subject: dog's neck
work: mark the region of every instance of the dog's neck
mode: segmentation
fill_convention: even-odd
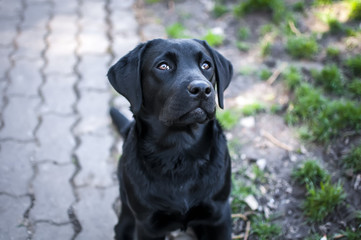
[[[143,116],[136,119],[136,128],[138,132],[141,137],[141,142],[146,142],[149,144],[153,144],[158,147],[166,149],[169,148],[175,148],[181,151],[185,151],[189,148],[196,145],[199,141],[209,141],[205,132],[209,127],[213,126],[214,119],[201,124],[197,123],[191,125],[181,126],[168,126],[163,123],[154,117],[150,116]]]
[[[153,175],[167,175],[181,179],[186,180],[199,172],[193,170],[206,165],[210,161],[212,153],[212,145],[214,138],[215,120],[211,120],[205,123],[180,127],[178,126],[174,127],[165,125],[153,118],[136,118],[136,131],[138,131],[138,153],[142,163],[145,167],[150,169]]]

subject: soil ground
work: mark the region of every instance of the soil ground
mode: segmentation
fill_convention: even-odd
[[[351,225],[353,213],[361,207],[361,187],[355,184],[356,176],[348,177],[340,167],[339,157],[349,150],[351,144],[360,140],[356,137],[352,139],[344,137],[326,146],[310,142],[303,142],[298,137],[295,128],[287,125],[284,119],[284,110],[277,114],[268,111],[249,117],[242,117],[237,125],[227,132],[228,141],[234,143],[231,152],[233,163],[233,174],[246,182],[255,177],[251,170],[253,165],[257,165],[264,170],[266,180],[258,182],[257,187],[260,194],[256,196],[257,207],[256,211],[261,212],[282,228],[282,234],[274,239],[304,239],[315,234],[333,236]],[[137,8],[142,14],[143,29],[149,29],[149,26],[169,26],[177,22],[184,26],[186,35],[192,38],[201,38],[211,29],[223,32],[225,38],[223,44],[216,49],[231,61],[234,67],[234,77],[226,93],[226,109],[233,108],[240,108],[248,103],[261,102],[270,107],[275,103],[286,108],[290,100],[290,93],[279,79],[272,83],[260,80],[258,73],[261,69],[267,68],[272,72],[282,68],[284,64],[300,66],[304,69],[320,69],[324,63],[324,55],[308,61],[302,60],[293,60],[285,51],[284,42],[280,39],[275,41],[268,56],[262,57],[259,41],[261,37],[260,30],[263,25],[272,23],[272,16],[266,12],[259,12],[248,14],[241,18],[237,18],[230,12],[217,19],[211,13],[213,1],[203,0],[199,1],[162,1],[150,4],[138,4]],[[301,207],[306,195],[306,189],[295,181],[291,176],[292,171],[306,159],[318,159],[323,167],[330,172],[334,181],[342,180],[347,196],[344,204],[333,212],[326,220],[319,224],[310,222],[304,215]],[[236,49],[237,32],[240,27],[251,29],[247,41],[250,47],[246,53]],[[298,27],[300,31],[307,31],[315,25],[315,20],[305,15],[298,17]],[[234,234],[244,237],[246,230],[246,224],[235,219]],[[337,38],[331,36],[322,39],[321,44],[341,45]],[[226,1],[226,5],[231,8],[237,1]],[[250,235],[249,239],[258,239],[257,236]],[[241,170],[246,172],[242,176],[238,175]],[[166,34],[160,30],[156,33]],[[287,1],[291,4],[296,1]],[[152,29],[161,29],[156,27]]]

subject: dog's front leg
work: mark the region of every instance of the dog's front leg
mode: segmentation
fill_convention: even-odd
[[[218,220],[216,224],[211,222],[209,224],[199,225],[193,226],[192,228],[197,237],[198,240],[231,240],[232,234],[232,224],[230,208],[229,204],[227,202],[227,204],[223,206],[222,216],[219,221]]]
[[[136,235],[135,240],[165,240],[165,236],[157,237],[152,236],[149,232],[148,232],[139,224],[137,224],[136,226],[135,237]]]
[[[121,213],[117,224],[114,228],[115,234],[115,239],[118,240],[134,240],[135,224],[135,220],[133,215],[127,204],[123,203],[122,204],[121,209]]]

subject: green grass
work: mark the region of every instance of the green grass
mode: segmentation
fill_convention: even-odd
[[[326,99],[321,94],[320,90],[316,89],[307,83],[301,83],[295,91],[295,98],[292,104],[290,105],[289,112],[292,116],[292,121],[288,121],[288,123],[297,123],[303,121],[307,122],[312,117],[317,116],[320,111],[325,107],[326,103]]]
[[[293,57],[297,59],[310,59],[314,56],[315,56],[319,49],[318,43],[316,41],[313,37],[299,36],[292,36],[288,38],[286,45],[286,49],[289,54]]]
[[[360,240],[361,232],[361,227],[358,228],[360,229],[354,230],[353,230],[349,228],[348,227],[345,232],[344,230],[342,233],[347,240]],[[343,237],[342,239],[344,239]]]
[[[345,194],[342,186],[339,181],[339,183],[335,185],[331,184],[330,178],[326,181],[320,183],[320,188],[316,188],[314,184],[307,184],[307,197],[304,203],[303,207],[305,215],[314,221],[319,222],[323,221],[330,213],[334,211],[338,204],[339,204],[346,198],[346,194]]]
[[[254,195],[253,196],[257,195],[257,192],[256,185],[250,184],[252,185],[246,184],[246,181],[239,179],[237,179],[234,174],[232,177],[232,190],[231,194],[232,198],[231,207],[233,213],[237,213],[244,212],[248,207],[248,205],[242,200],[245,198],[250,195]]]
[[[305,3],[304,1],[300,1],[295,3],[294,3],[292,7],[293,10],[297,12],[304,12],[305,10]]]
[[[241,110],[242,114],[246,116],[249,116],[254,115],[263,111],[267,109],[266,108],[263,104],[259,103],[256,102],[256,103],[245,105]]]
[[[292,176],[298,182],[302,184],[309,184],[311,183],[315,185],[319,185],[319,184],[327,179],[328,175],[327,171],[322,168],[316,160],[314,160],[310,159],[310,160],[305,161],[301,166],[293,171]]]
[[[210,30],[209,30],[206,35],[202,38],[203,40],[207,41],[207,42],[210,46],[214,47],[222,45],[224,40],[224,36],[219,34],[214,33]]]
[[[352,20],[361,20],[361,1],[359,0],[349,0],[349,2],[351,9],[349,17]]]
[[[265,80],[269,79],[270,76],[271,78],[272,72],[270,70],[266,69],[263,69],[261,70],[259,75],[260,79],[265,81]]]
[[[299,87],[295,90],[293,102],[289,106],[286,116],[286,121],[290,124],[300,123],[302,122],[307,124],[314,140],[322,142],[327,142],[332,138],[338,135],[341,131],[351,129],[357,131],[361,130],[361,104],[348,100],[343,99],[335,100],[330,100],[322,95],[321,91],[307,83],[301,83]]]
[[[328,47],[326,50],[326,54],[328,59],[333,60],[338,59],[340,56],[340,50],[336,48],[332,47]]]
[[[249,38],[250,34],[250,29],[247,27],[241,27],[238,29],[238,33],[237,35],[240,40],[245,40]]]
[[[255,181],[259,182],[260,183],[265,183],[267,182],[266,173],[262,170],[256,165],[253,165],[252,167],[252,171],[255,176]]]
[[[352,75],[353,77],[357,77],[361,78],[361,54],[360,54],[353,57],[347,59],[344,63],[347,69]]]
[[[313,234],[305,238],[305,240],[319,240],[323,237],[321,235],[317,234]]]
[[[268,219],[264,219],[261,217],[257,216],[256,218],[252,219],[253,220],[251,226],[251,234],[258,236],[257,240],[258,239],[260,240],[277,239],[281,235],[282,231],[281,227],[275,224],[272,224]]]
[[[229,130],[233,128],[239,121],[240,117],[240,115],[237,110],[231,109],[224,110],[218,109],[217,109],[216,113],[216,117],[218,121],[219,121],[221,125],[225,130]]]
[[[351,151],[343,160],[343,161],[346,166],[346,167],[351,169],[355,172],[361,172],[361,144],[358,146],[354,147]]]
[[[263,41],[261,44],[261,55],[264,57],[270,55],[272,46],[272,43],[269,41]]]
[[[269,33],[273,32],[275,28],[275,26],[271,24],[266,24],[260,27],[260,32],[262,36],[264,36]]]
[[[344,32],[345,29],[342,23],[340,22],[335,18],[329,18],[327,21],[327,23],[329,27],[329,32],[332,34],[338,34]]]
[[[234,14],[239,17],[241,17],[248,13],[259,11],[267,11],[271,13],[272,13],[273,20],[276,22],[280,22],[284,16],[285,12],[286,12],[286,8],[283,0],[247,0],[245,1],[241,1],[234,9]]]
[[[314,72],[314,77],[317,83],[321,85],[325,88],[325,90],[338,94],[342,93],[344,89],[343,76],[341,72],[338,67],[334,64],[330,65],[327,65],[323,68],[321,72],[317,73],[318,72]]]
[[[185,38],[187,37],[185,33],[185,28],[182,24],[178,23],[176,23],[171,25],[167,27],[166,28],[166,32],[168,36],[168,37],[176,39],[179,38]]]
[[[348,90],[355,95],[359,97],[361,97],[361,78],[356,78],[352,80],[348,86]]]
[[[148,4],[154,4],[159,2],[162,0],[146,0],[144,1]]]
[[[250,44],[247,43],[242,41],[237,41],[236,44],[237,48],[241,51],[245,52],[249,51],[250,47]]]
[[[283,74],[284,79],[286,84],[288,88],[293,89],[301,84],[302,79],[303,77],[299,69],[293,66],[288,67],[286,70]]]
[[[214,7],[212,12],[215,17],[218,18],[222,16],[228,12],[228,8],[224,5],[220,3],[216,3],[214,6]]]
[[[335,0],[314,0],[314,3],[313,3],[315,6],[326,5],[330,4]]]

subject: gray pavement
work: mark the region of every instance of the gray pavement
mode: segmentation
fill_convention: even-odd
[[[106,73],[109,66],[140,42],[149,38],[159,37],[162,27],[146,26],[140,19],[135,0],[0,0],[0,240],[17,239],[55,240],[80,239],[92,240],[113,239],[113,227],[117,221],[116,212],[118,208],[118,186],[115,174],[117,160],[121,153],[121,140],[111,125],[108,115],[109,106],[114,104],[127,110],[128,104],[112,90],[106,78]]]

